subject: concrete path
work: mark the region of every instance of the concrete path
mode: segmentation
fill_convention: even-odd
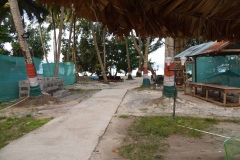
[[[63,116],[54,119],[42,127],[34,131],[11,143],[5,147],[0,150],[0,160],[88,160],[90,157],[92,152],[97,145],[100,137],[104,134],[104,132],[122,100],[128,89],[104,89],[94,95],[90,98],[84,101],[77,105],[68,113]]]

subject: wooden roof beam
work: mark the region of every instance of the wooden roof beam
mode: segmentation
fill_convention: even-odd
[[[240,53],[240,49],[223,49],[218,52],[236,52]]]
[[[161,16],[164,17],[165,17],[173,10],[183,2],[183,0],[176,0],[174,1],[173,1],[162,11]]]

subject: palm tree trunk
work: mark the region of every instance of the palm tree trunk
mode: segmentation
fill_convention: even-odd
[[[64,7],[61,7],[60,23],[59,28],[58,42],[58,46],[56,60],[54,75],[54,77],[58,77],[59,64],[61,51],[61,45],[62,33],[63,23],[64,11]]]
[[[139,56],[139,60],[138,69],[136,76],[137,77],[141,77],[142,75],[142,64],[143,56]]]
[[[141,39],[139,34],[139,40],[138,38],[139,44],[138,46],[135,39],[135,38],[132,31],[131,30],[132,39],[134,43],[134,46],[137,51],[139,55],[139,65],[138,70],[136,75],[137,77],[141,77],[142,75],[142,62],[143,56],[141,52]]]
[[[76,30],[76,15],[74,15],[73,24],[73,42],[72,55],[72,60],[74,63],[75,65],[76,58],[76,54],[75,56],[76,51],[75,53],[76,43],[76,34],[75,36]]]
[[[145,48],[144,63],[143,69],[144,67],[143,72],[143,86],[144,86],[146,87],[151,85],[150,80],[148,76],[148,53],[150,41],[150,37],[147,37],[147,40]]]
[[[76,82],[78,82],[79,78],[78,71],[79,73],[79,70],[77,66],[76,59],[76,16],[74,13],[73,18],[74,16],[73,21],[73,31],[74,29],[73,34],[73,47],[72,51],[73,49],[72,54],[72,59],[74,63],[75,67],[75,71],[76,75],[75,74],[76,78]]]
[[[142,46],[137,46],[137,44],[133,33],[131,30],[131,34],[135,49],[136,49],[140,57],[139,64],[138,72],[136,73],[141,74],[142,70],[141,72],[141,67],[140,62],[141,64],[141,59],[144,59],[143,54],[141,52],[141,48],[140,47]],[[148,63],[148,69],[151,71],[152,75],[155,75],[155,73],[151,65]],[[140,38],[139,39],[139,44],[140,42]],[[140,35],[138,36],[140,37]]]
[[[28,76],[29,81],[30,85],[30,96],[33,97],[37,97],[42,95],[41,90],[39,86],[39,82],[38,81],[36,72],[32,59],[28,46],[26,39],[21,36],[24,32],[23,24],[21,18],[19,10],[18,3],[16,0],[8,0],[13,19],[17,33],[19,42],[21,47],[23,56],[25,60]]]
[[[137,76],[141,77],[142,75],[142,60],[144,60],[144,59],[142,53],[142,49],[141,51],[142,47],[142,43],[140,34],[139,33],[138,40],[139,45],[138,46],[136,45],[138,49],[139,47],[138,52],[139,54],[142,55],[141,57],[140,55],[139,65],[138,72],[137,71]]]
[[[129,55],[128,45],[128,41],[126,37],[123,38],[125,38],[126,52],[127,56],[128,70],[128,79],[133,79],[131,74],[132,70],[131,72],[130,60]]]
[[[44,41],[43,43],[42,30],[40,22],[39,24],[40,38],[41,42],[44,55],[44,56],[48,65],[49,62],[48,61],[47,54],[45,48]]]
[[[54,61],[56,64],[57,54],[57,45],[56,34],[56,30],[55,21],[53,9],[51,11],[52,16],[53,30],[54,31],[53,36],[53,42],[54,56]]]
[[[103,50],[104,48],[103,54],[104,52],[103,62],[104,60],[103,64],[104,62],[104,69],[106,72],[106,38],[105,40],[106,34],[106,27],[104,27],[103,32],[103,48],[104,46]]]
[[[93,24],[94,23],[90,22],[90,26],[92,31],[92,35],[93,37],[94,43],[98,58],[102,72],[104,83],[108,84],[109,83],[107,79],[106,72],[105,72],[103,64],[101,58],[98,46],[96,39],[94,28]]]
[[[71,19],[70,26],[70,32],[69,30],[70,34],[69,32],[68,46],[68,51],[66,57],[66,61],[69,62],[70,52],[70,48],[72,33],[73,24],[74,18],[74,11],[72,11]]]
[[[42,45],[43,53],[44,51],[44,56],[48,65],[48,68],[51,76],[52,73],[50,72],[52,72],[50,67],[49,64],[48,58],[47,55],[45,48],[44,41],[43,43],[42,31],[41,24],[39,23],[40,37],[40,38]]]

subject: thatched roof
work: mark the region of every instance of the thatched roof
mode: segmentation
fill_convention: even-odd
[[[120,36],[124,35],[128,35],[131,30],[134,29],[143,36],[148,36],[150,35],[158,37],[166,37],[168,36],[181,38],[192,37],[192,38],[202,36],[209,40],[224,40],[235,41],[240,40],[240,0],[38,0],[39,2],[49,4],[55,3],[70,8],[73,2],[77,16],[85,18],[92,21],[98,21],[107,26],[110,32]]]

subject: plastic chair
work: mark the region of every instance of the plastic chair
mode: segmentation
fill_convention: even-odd
[[[229,160],[234,156],[238,154],[240,154],[240,137],[235,136],[230,138],[229,138],[224,141],[224,143],[223,143],[226,155],[226,160]]]

